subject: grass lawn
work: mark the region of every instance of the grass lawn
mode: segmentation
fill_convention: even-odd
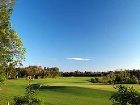
[[[43,79],[33,80],[32,83],[39,83],[43,84],[43,88],[40,89],[39,93],[39,97],[41,97],[45,100],[47,104],[45,105],[111,105],[111,103],[109,100],[110,95],[112,94],[114,90],[112,86],[111,85],[95,84],[90,83],[86,80],[90,79],[87,77],[68,77],[64,78],[56,78],[52,79],[52,78]],[[28,81],[24,79],[20,79],[16,80],[7,80],[5,84],[0,88],[3,90],[0,90],[0,105],[6,105],[7,100],[12,101],[13,96],[20,96],[24,94],[25,89],[26,85],[27,87]],[[140,91],[140,86],[138,85],[134,85],[135,89],[138,91]]]

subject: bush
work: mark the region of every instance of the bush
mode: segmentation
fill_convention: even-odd
[[[94,77],[90,79],[90,82],[95,83],[99,83],[99,79],[96,77]]]
[[[37,98],[37,91],[40,87],[40,85],[38,84],[32,84],[28,86],[27,85],[26,91],[24,96],[16,96],[14,97],[14,101],[13,105],[44,105],[43,101],[41,99]]]
[[[40,99],[34,98],[30,98],[26,96],[23,96],[19,97],[14,97],[14,105],[43,105],[40,103],[42,103]]]
[[[120,85],[118,86],[116,86],[115,89],[117,89],[117,92],[113,93],[110,99],[111,101],[112,99],[113,105],[140,105],[140,94],[136,91],[135,90],[133,87],[130,87],[128,88],[124,86]]]

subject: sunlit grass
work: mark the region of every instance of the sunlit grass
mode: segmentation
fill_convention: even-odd
[[[62,78],[52,78],[33,80],[32,83],[39,83],[43,85],[39,92],[39,97],[43,98],[47,103],[47,105],[111,105],[111,103],[109,100],[110,95],[115,91],[112,85],[98,84],[94,84],[87,81],[91,78],[89,77],[64,77]],[[10,80],[6,81],[5,85],[3,85],[0,91],[0,105],[6,105],[7,100],[11,101],[14,95],[15,96],[24,95],[25,88],[28,84],[28,81],[25,79],[19,79],[17,80]],[[138,85],[133,85],[136,89],[136,90],[140,91],[140,86]],[[129,86],[131,85],[126,85]]]

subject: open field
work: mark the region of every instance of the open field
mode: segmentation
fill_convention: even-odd
[[[47,105],[111,105],[111,103],[109,100],[110,95],[112,94],[114,90],[112,86],[112,85],[94,84],[90,83],[86,80],[90,79],[87,77],[67,77],[65,78],[57,78],[53,79],[49,78],[47,79],[43,79],[33,80],[32,83],[40,83],[44,85],[42,89],[40,89],[39,94],[39,96],[46,100]],[[10,80],[6,81],[5,85],[3,85],[0,91],[0,105],[6,105],[6,101],[8,100],[11,101],[14,95],[15,96],[23,95],[26,87],[28,83],[28,81],[24,79],[19,79],[17,80]],[[140,91],[140,86],[138,85],[134,85],[135,89],[138,91]]]

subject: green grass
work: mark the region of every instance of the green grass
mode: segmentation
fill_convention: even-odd
[[[43,86],[40,90],[39,93],[39,97],[43,98],[46,101],[47,105],[111,105],[111,103],[109,100],[110,95],[112,94],[114,90],[112,86],[111,85],[97,84],[93,84],[87,81],[90,79],[87,77],[72,77],[68,78],[68,77],[66,78],[53,78],[55,79],[49,78],[45,79],[33,80],[32,83],[39,83],[43,84]],[[13,96],[20,96],[24,94],[25,89],[26,85],[27,87],[28,81],[24,79],[20,79],[16,80],[10,80],[6,81],[5,85],[2,86],[0,92],[0,105],[6,105],[7,100],[12,101]],[[140,87],[139,85],[135,85],[133,86],[137,89],[136,90],[140,91]]]

